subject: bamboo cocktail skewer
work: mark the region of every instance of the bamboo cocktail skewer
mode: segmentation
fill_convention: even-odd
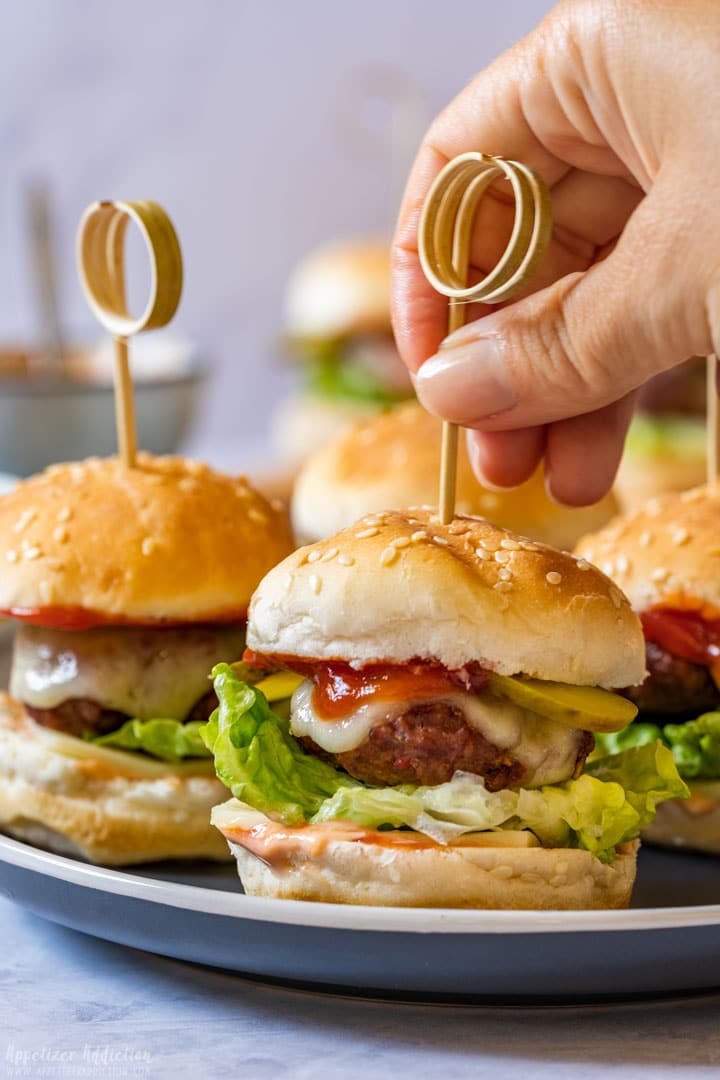
[[[552,224],[550,195],[544,181],[533,171],[521,163],[473,152],[458,156],[450,161],[436,178],[425,201],[419,224],[418,243],[421,266],[430,284],[449,299],[448,334],[463,325],[466,304],[472,302],[497,303],[511,298],[528,282],[536,270],[549,242]],[[515,218],[512,233],[506,248],[493,270],[475,285],[467,286],[472,227],[479,202],[491,184],[503,175],[512,185],[515,202]],[[439,503],[440,521],[448,524],[454,516],[458,432],[457,425],[445,421],[443,428]]]
[[[718,407],[717,356],[713,354],[707,357],[706,366],[706,479],[709,486],[717,485],[720,472],[720,411]]]
[[[116,423],[119,452],[124,464],[131,469],[136,463],[137,445],[133,390],[128,357],[128,339],[135,334],[164,326],[171,320],[178,306],[182,290],[183,273],[182,254],[174,226],[161,206],[151,201],[103,201],[90,204],[81,218],[77,238],[77,258],[79,275],[88,304],[102,326],[112,334],[115,345],[114,379]],[[130,219],[138,226],[149,253],[151,274],[150,295],[144,310],[137,318],[127,310],[124,261],[126,228]]]

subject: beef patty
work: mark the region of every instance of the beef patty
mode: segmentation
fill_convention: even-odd
[[[646,661],[649,675],[641,686],[625,689],[622,694],[636,703],[641,713],[647,713],[670,718],[693,717],[716,708],[720,700],[720,693],[708,668],[676,657],[655,643],[647,642],[646,647]]]
[[[357,779],[379,786],[405,784],[434,786],[449,781],[457,770],[482,776],[489,791],[523,786],[526,767],[507,750],[497,747],[466,722],[462,709],[448,702],[438,701],[415,705],[406,712],[371,729],[368,739],[355,749],[334,755],[327,753],[309,738],[300,739],[304,745],[318,756],[336,763]],[[595,743],[591,733],[578,731],[576,776]]]
[[[25,704],[26,713],[38,724],[74,736],[81,737],[85,735],[97,736],[106,734],[122,726],[130,717],[121,712],[108,709],[93,700],[81,698],[72,698],[51,709],[41,709]],[[217,705],[217,699],[214,691],[210,691],[197,702],[186,718],[186,722],[191,721],[206,722]]]

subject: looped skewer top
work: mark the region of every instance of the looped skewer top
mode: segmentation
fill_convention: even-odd
[[[550,194],[542,178],[522,163],[473,152],[458,156],[450,161],[437,176],[427,196],[419,222],[418,243],[420,261],[425,276],[436,291],[449,298],[448,334],[458,329],[464,322],[464,305],[471,302],[497,303],[510,299],[528,282],[538,267],[549,242],[552,226]],[[493,270],[475,284],[467,285],[473,224],[478,205],[491,184],[503,176],[511,183],[515,200],[515,216],[512,232],[505,250]],[[446,422],[443,429],[439,506],[441,520],[448,524],[454,514],[457,449],[457,426]]]
[[[137,448],[133,394],[129,368],[127,339],[134,334],[166,325],[175,313],[182,293],[183,267],[181,250],[173,224],[163,208],[152,200],[136,201],[104,201],[93,203],[85,210],[79,225],[77,239],[77,257],[79,276],[88,303],[100,324],[112,334],[115,342],[115,400],[118,441],[121,457],[129,468],[135,464]],[[150,262],[150,294],[143,312],[135,318],[127,308],[124,259],[126,228],[131,220],[137,225],[147,248]]]

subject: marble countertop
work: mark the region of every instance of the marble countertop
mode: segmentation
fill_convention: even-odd
[[[352,1000],[256,984],[231,975],[195,967],[90,938],[34,917],[5,899],[0,899],[0,1076],[115,1080],[120,1077],[139,1078],[274,1080],[354,1080],[361,1076],[450,1080],[510,1078],[514,1080],[591,1080],[612,1075],[613,1079],[681,1080],[717,1076],[720,1070],[720,994],[656,1002],[582,1008],[526,1009],[426,1006]]]

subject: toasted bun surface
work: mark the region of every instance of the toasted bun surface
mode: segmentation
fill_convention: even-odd
[[[402,663],[414,658],[433,659],[452,669],[477,660],[504,674],[522,674],[581,685],[624,686],[641,682],[646,668],[641,625],[620,590],[594,567],[567,554],[517,536],[482,519],[460,516],[447,526],[440,523],[433,511],[421,508],[368,515],[352,527],[289,556],[265,577],[252,599],[247,637],[249,647],[264,652],[369,663],[379,661]]]
[[[314,251],[299,263],[288,283],[285,306],[285,328],[292,338],[333,339],[356,333],[390,333],[390,267],[389,242],[376,239],[365,239],[353,242],[331,245]]]
[[[362,514],[393,506],[436,504],[441,447],[442,423],[413,401],[357,426],[335,442],[321,448],[305,465],[298,476],[292,502],[293,525],[297,536],[304,542],[315,541],[351,524]],[[619,509],[612,494],[594,506],[574,509],[560,506],[547,497],[542,471],[515,490],[492,492],[482,487],[474,476],[463,440],[459,451],[456,504],[459,513],[484,516],[505,527],[561,549],[571,549],[582,535],[605,524]]]
[[[687,800],[670,800],[658,805],[655,818],[643,831],[643,840],[664,847],[689,849],[720,856],[720,782],[710,782],[698,782],[690,784],[691,798]]]
[[[658,604],[698,600],[720,610],[720,493],[708,487],[699,487],[687,492],[659,497],[631,516],[618,519],[596,534],[585,537],[576,550],[614,579],[627,594],[636,610],[641,611]]]
[[[0,611],[21,616],[25,612],[42,624],[44,608],[74,609],[97,616],[97,621],[151,622],[158,621],[199,622],[242,618],[254,588],[265,572],[293,548],[286,519],[242,479],[221,475],[205,465],[184,459],[140,454],[136,468],[128,469],[116,458],[92,459],[79,463],[57,465],[24,482],[0,500]]]
[[[210,809],[227,791],[213,774],[211,762],[197,761],[181,766],[166,765],[141,755],[109,750],[40,727],[29,718],[21,704],[2,694],[0,698],[0,829],[5,833],[56,851],[73,854],[104,865],[121,865],[175,858],[228,859],[227,846],[209,822]]]
[[[588,852],[575,849],[545,849],[541,847],[488,847],[431,845],[417,849],[337,839],[326,843],[310,858],[301,851],[289,853],[281,870],[276,871],[237,842],[229,841],[246,894],[254,896],[348,904],[412,907],[540,910],[547,909],[562,910],[627,908],[635,879],[637,842],[621,845],[612,866],[604,864]],[[221,830],[240,804],[233,800],[213,810],[213,819]]]
[[[306,391],[297,393],[279,402],[273,409],[270,422],[270,438],[273,451],[282,462],[293,464],[296,470],[308,456],[340,438],[357,423],[377,416],[379,406],[375,403],[326,398]]]
[[[631,513],[642,508],[648,501],[662,494],[685,491],[703,483],[706,476],[705,456],[681,456],[659,455],[644,457],[626,453],[621,463],[614,488],[623,513]]]

